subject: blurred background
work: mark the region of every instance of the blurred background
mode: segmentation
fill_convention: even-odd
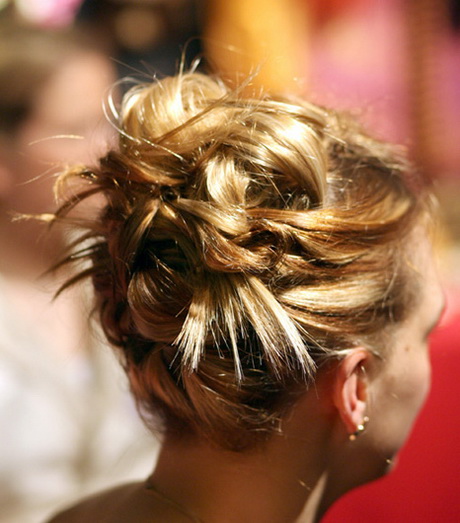
[[[54,302],[52,296],[61,281],[57,276],[39,277],[69,238],[59,229],[44,242],[36,225],[17,218],[17,214],[53,211],[51,188],[56,172],[75,161],[93,162],[115,138],[101,107],[110,94],[116,102],[128,82],[116,82],[129,76],[135,82],[176,73],[181,63],[221,74],[230,84],[249,79],[247,91],[268,90],[305,95],[315,102],[351,111],[380,137],[403,144],[425,177],[435,185],[442,217],[438,246],[448,302],[445,318],[432,340],[433,390],[393,475],[351,493],[329,510],[325,522],[455,522],[459,520],[460,416],[456,398],[460,395],[460,203],[460,0],[0,0],[0,304],[0,523],[37,523],[58,507],[90,491],[147,474],[153,466],[157,444],[140,425],[125,382],[99,333],[84,322],[90,308],[87,288],[80,288]]]

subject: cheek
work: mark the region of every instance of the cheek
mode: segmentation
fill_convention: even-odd
[[[403,373],[399,375],[397,379],[399,383],[395,383],[395,388],[399,391],[395,394],[398,397],[399,409],[401,413],[407,420],[410,429],[415,419],[423,405],[426,399],[430,389],[431,379],[431,367],[429,357],[426,351],[412,355],[408,352],[409,357]]]
[[[412,412],[414,417],[418,414],[428,395],[431,383],[431,365],[429,355],[427,350],[417,352],[416,354],[411,355],[408,349],[409,356],[405,373],[402,377],[403,384],[401,395],[402,402],[407,404],[408,415]]]
[[[431,379],[431,366],[427,352],[413,354],[408,349],[403,357],[398,358],[398,368],[388,374],[382,381],[379,393],[381,406],[376,405],[376,414],[378,418],[375,432],[378,445],[385,454],[391,456],[397,453],[404,444],[408,437],[419,412],[423,405],[429,392]]]
[[[432,375],[431,360],[428,354],[424,359],[424,364],[423,373],[421,377],[421,381],[423,382],[423,387],[421,387],[421,391],[422,395],[421,400],[421,407],[423,406],[429,394],[431,387],[431,377]]]

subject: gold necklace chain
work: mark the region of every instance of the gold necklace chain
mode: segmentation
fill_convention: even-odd
[[[156,497],[160,500],[170,505],[177,511],[181,513],[185,516],[191,521],[195,523],[204,523],[202,519],[201,519],[192,512],[188,510],[182,505],[173,499],[167,496],[159,490],[153,483],[150,476],[145,483],[145,488],[148,492]]]

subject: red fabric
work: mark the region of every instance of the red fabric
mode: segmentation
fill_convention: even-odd
[[[389,476],[374,483],[353,491],[336,503],[328,512],[322,523],[440,523],[460,522],[460,339],[460,314],[434,333],[431,344],[432,350],[433,377],[431,394],[417,422],[409,441],[401,453],[397,467]]]

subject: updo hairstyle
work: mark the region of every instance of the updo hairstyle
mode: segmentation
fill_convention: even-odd
[[[278,429],[279,420],[299,394],[313,382],[317,368],[361,343],[384,358],[381,333],[404,320],[416,296],[416,285],[406,262],[409,235],[425,209],[424,199],[405,178],[409,167],[394,148],[369,137],[350,119],[302,100],[263,96],[247,99],[214,78],[195,73],[185,73],[133,88],[127,93],[118,114],[119,148],[108,153],[95,168],[77,168],[63,175],[60,183],[76,178],[87,187],[79,196],[69,195],[55,218],[60,221],[87,196],[98,194],[104,197],[104,208],[96,218],[85,220],[82,238],[66,262],[91,261],[71,281],[92,277],[102,324],[108,339],[118,348],[134,394],[145,415],[159,414],[169,434],[199,434],[224,449],[239,450],[252,447]]]

